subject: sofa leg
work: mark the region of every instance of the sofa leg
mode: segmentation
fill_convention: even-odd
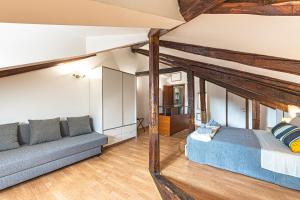
[[[101,153],[100,153],[97,155],[99,158],[102,153],[104,148],[102,147],[104,146],[99,147],[101,148]]]

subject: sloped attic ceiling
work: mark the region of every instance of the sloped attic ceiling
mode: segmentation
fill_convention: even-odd
[[[66,59],[125,46],[148,40],[147,35],[150,28],[170,29],[183,23],[184,21],[179,12],[177,0],[158,1],[153,5],[148,1],[137,1],[133,0],[129,1],[110,1],[102,2],[94,0],[29,0],[25,1],[13,0],[4,0],[0,2],[0,40],[1,44],[0,51],[1,55],[0,64],[0,68],[4,69],[8,67],[17,68],[25,65],[32,64],[65,58]]]
[[[180,13],[178,4],[178,0],[94,0],[96,1],[108,4],[119,6],[124,8],[128,8],[134,10],[160,16],[170,18],[181,21],[185,21]]]
[[[97,27],[54,25],[17,24],[0,23],[0,68],[4,68],[32,63],[47,61],[58,59],[69,58],[116,48],[129,45],[147,40],[148,28]]]
[[[15,23],[45,24],[68,25],[100,26],[129,27],[143,27],[154,28],[169,29],[182,24],[185,20],[180,20],[169,17],[160,16],[117,6],[105,4],[97,1],[91,0],[42,0],[44,1],[36,0],[28,0],[24,1],[16,0],[1,0],[0,7],[0,22]]]
[[[299,38],[300,32],[300,17],[295,16],[287,17],[276,17],[274,16],[270,17],[250,15],[217,15],[203,14],[191,21],[179,27],[160,38],[162,40],[178,42],[204,46],[258,54],[262,55],[266,55],[292,59],[296,60],[300,60],[300,42]],[[233,62],[217,59],[207,57],[185,52],[162,47],[160,47],[160,52],[167,54],[198,61],[235,69],[252,73],[271,77],[294,82],[296,83],[300,83],[300,76],[286,73],[253,67]],[[148,49],[147,45],[144,49]]]

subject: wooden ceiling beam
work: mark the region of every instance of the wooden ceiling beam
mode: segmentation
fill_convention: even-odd
[[[275,4],[284,3],[291,2],[295,2],[295,0],[227,0],[226,3],[253,3],[257,5],[266,5]]]
[[[261,104],[262,104],[273,109],[277,109],[282,110],[286,112],[288,112],[288,105],[286,104],[274,101],[271,100],[267,98],[260,94],[255,93],[250,91],[247,91],[236,86],[230,85],[230,84],[214,79],[210,78],[206,81],[208,81],[214,84],[227,89],[228,91],[229,92],[244,98],[252,100],[255,99],[261,102]],[[203,79],[205,78],[205,75],[202,75],[198,73],[195,73],[195,76]]]
[[[278,109],[283,111],[288,112],[288,105],[282,103],[271,101],[267,99],[262,97],[255,94],[251,94],[245,91],[238,88],[233,88],[232,86],[229,90],[227,87],[228,92],[232,93],[246,99],[251,99],[249,100],[255,99],[260,101],[261,103],[261,104],[273,109]],[[221,87],[223,86],[221,85],[215,84],[217,85]]]
[[[230,85],[235,85],[244,90],[253,92],[273,101],[278,102],[300,106],[300,95],[296,91],[292,93],[290,91],[282,90],[278,88],[271,86],[273,85],[262,84],[257,81],[249,79],[244,78],[235,74],[232,74],[230,69],[228,74],[226,73],[223,67],[196,62],[193,62],[185,64],[186,60],[183,62],[178,62],[178,59],[175,63],[178,63],[178,66],[186,67],[186,68],[191,70],[199,74],[203,74],[203,78],[209,79],[207,78],[216,79]],[[220,68],[223,70],[216,70],[216,68]],[[174,62],[175,61],[172,61],[174,65]]]
[[[239,63],[254,67],[282,72],[300,75],[300,60],[295,60],[289,59],[270,56],[241,52],[223,49],[208,47],[197,45],[167,41],[160,41],[160,46],[162,47],[169,48],[185,52],[203,56],[213,58],[230,61]]]
[[[178,2],[180,9],[181,14],[187,22],[204,13],[208,11],[218,5],[224,2],[226,0],[178,0]]]
[[[208,64],[186,59],[173,56],[165,54],[160,54],[160,62],[167,64],[172,67],[182,67],[195,72],[195,75],[208,81],[229,89],[233,91],[242,91],[245,95],[248,94],[249,98],[271,102],[278,102],[282,104],[289,105],[293,105],[300,106],[300,95],[299,91],[300,87],[299,84],[294,83],[257,75],[214,65]],[[133,51],[147,56],[148,52],[147,50],[139,49]],[[282,84],[283,87],[281,88],[276,84]]]
[[[177,57],[165,54],[160,54],[160,61],[165,63],[166,64],[171,65],[170,61],[174,61],[178,63],[182,62],[183,66],[186,63],[190,63],[196,65],[200,65],[203,67],[215,70],[216,71],[226,74],[237,76],[246,80],[250,80],[254,82],[256,82],[262,85],[268,86],[278,90],[298,95],[300,96],[300,84],[299,84],[292,82],[282,80],[269,77],[255,74],[238,70],[228,68],[200,62],[190,60]],[[134,50],[133,48],[133,52],[137,52],[146,56],[148,56],[148,51],[146,50],[140,49]]]
[[[167,74],[176,72],[185,71],[187,70],[181,67],[173,67],[175,68],[171,67],[173,68],[167,68],[161,69],[159,70],[159,74]],[[142,72],[137,72],[134,74],[138,77],[145,76],[149,76],[149,71],[140,71]]]
[[[88,55],[84,55],[75,57],[60,59],[58,59],[50,61],[40,62],[31,64],[15,66],[15,67],[3,68],[1,69],[0,67],[0,78],[11,76],[24,73],[30,72],[43,69],[54,67],[60,64],[65,63],[73,62],[85,59],[96,56],[98,54],[90,54]]]
[[[299,2],[295,1],[282,1],[278,0],[278,1],[274,0],[274,1],[270,0],[252,1],[237,1],[231,0],[233,1],[227,1],[224,3],[214,8],[207,11],[206,13],[215,14],[250,14],[255,15],[276,16],[299,16],[300,14],[300,6]]]
[[[144,42],[141,42],[137,43],[108,49],[97,52],[92,53],[78,56],[64,58],[39,62],[21,65],[14,66],[2,68],[0,66],[0,78],[21,74],[43,69],[54,67],[60,64],[65,64],[93,57],[97,56],[97,54],[106,52],[118,49],[127,48],[132,46],[136,48],[143,46]]]

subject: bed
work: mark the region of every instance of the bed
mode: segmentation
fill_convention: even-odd
[[[290,152],[289,148],[285,146],[279,141],[274,138],[271,134],[265,131],[234,128],[226,127],[222,127],[211,142],[203,142],[194,139],[189,136],[187,137],[186,154],[189,160],[202,164],[206,164],[215,167],[227,170],[272,183],[292,189],[300,190],[300,154]]]

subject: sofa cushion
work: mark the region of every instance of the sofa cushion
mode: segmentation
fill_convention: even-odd
[[[62,137],[65,137],[70,136],[68,122],[65,120],[64,120],[60,122],[60,126],[61,132]]]
[[[3,177],[34,167],[57,160],[63,158],[89,150],[95,148],[99,147],[107,143],[107,136],[97,133],[92,133],[74,137],[66,137],[59,140],[40,144],[29,146],[23,146],[17,149],[0,152],[0,177]]]
[[[85,116],[81,117],[73,117],[67,118],[69,128],[69,132],[71,137],[73,136],[77,136],[79,135],[91,133],[92,131],[90,124],[90,120],[89,116]]]
[[[20,124],[19,126],[19,130],[18,137],[20,146],[21,145],[29,144],[30,142],[30,129],[29,124]]]
[[[29,120],[30,132],[30,145],[39,144],[45,142],[55,141],[56,140],[61,139],[60,124],[60,118],[54,118],[56,119],[40,120]]]
[[[10,124],[0,125],[0,151],[3,151],[17,148],[19,147],[18,138],[18,123],[12,123],[14,124]]]
[[[61,133],[62,137],[65,137],[70,136],[69,128],[68,123],[68,121],[64,120],[63,119],[60,123],[61,129]],[[88,119],[90,120],[90,127],[93,133],[94,129],[93,126],[93,122],[92,118]]]

